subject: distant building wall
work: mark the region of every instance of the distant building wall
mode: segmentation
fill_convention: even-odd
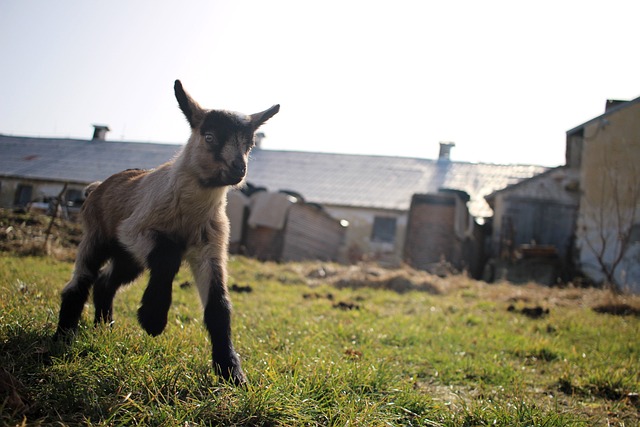
[[[349,224],[346,230],[344,248],[340,256],[342,262],[355,262],[361,259],[373,259],[388,264],[396,265],[401,262],[407,221],[407,212],[394,210],[348,207],[325,205],[327,212],[335,218],[347,220]]]
[[[488,198],[494,211],[490,244],[488,255],[495,258],[511,256],[518,246],[527,244],[548,245],[554,246],[560,258],[570,257],[572,248],[579,194],[578,187],[578,174],[571,168],[559,167],[495,193]]]
[[[26,206],[29,202],[37,201],[41,201],[47,198],[57,197],[64,186],[64,183],[51,181],[15,178],[0,178],[0,207],[5,208],[22,207]],[[70,184],[67,188],[67,194],[82,194],[84,187],[82,184]]]
[[[605,277],[597,260],[597,253],[601,252],[605,263],[612,265],[620,254],[622,237],[629,236],[628,246],[615,272],[616,284],[640,294],[640,102],[636,102],[626,107],[613,111],[605,117],[588,122],[574,134],[568,134],[567,138],[580,138],[573,144],[582,146],[581,162],[578,164],[581,184],[581,194],[576,241],[576,246],[582,271],[596,281],[603,281]]]

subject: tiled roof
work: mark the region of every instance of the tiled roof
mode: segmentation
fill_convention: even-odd
[[[527,165],[503,165],[446,161],[400,157],[265,150],[257,149],[252,152],[249,166],[248,181],[273,191],[290,190],[300,193],[306,201],[329,205],[400,210],[409,210],[412,194],[435,192],[442,188],[464,190],[472,197],[469,206],[473,215],[488,217],[492,212],[483,197],[495,191],[545,171],[546,167]],[[114,173],[129,168],[153,168],[171,159],[180,149],[182,145],[107,141],[93,141],[66,139],[19,137],[0,135],[0,176],[8,176],[82,183],[88,183],[104,179]]]

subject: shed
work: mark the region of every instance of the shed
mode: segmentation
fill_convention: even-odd
[[[495,257],[508,256],[521,245],[544,245],[554,247],[561,259],[570,256],[579,199],[579,186],[577,173],[566,167],[557,167],[531,178],[497,191],[485,197],[494,211],[492,237],[491,235],[492,250],[491,255]]]
[[[490,266],[494,271],[487,270],[486,280],[505,279],[515,282],[537,281],[541,283],[554,284],[560,276],[569,280],[573,270],[573,244],[575,236],[575,228],[579,199],[579,177],[575,171],[567,167],[557,167],[531,178],[497,191],[485,197],[494,211],[489,255],[494,261]]]
[[[319,260],[336,261],[343,245],[346,227],[338,220],[332,217],[319,205],[307,203],[301,198],[281,192],[277,193],[263,191],[253,194],[250,198],[248,217],[243,225],[242,235],[243,239],[239,246],[241,251],[260,260],[285,261]]]
[[[404,249],[404,261],[415,268],[421,269],[437,273],[444,262],[458,270],[467,270],[474,276],[479,276],[482,262],[483,234],[468,209],[469,195],[463,191],[442,189],[438,193],[422,194],[416,194],[412,197]]]

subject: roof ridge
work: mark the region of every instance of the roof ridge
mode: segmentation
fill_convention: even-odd
[[[260,148],[251,152],[287,153],[311,155],[341,156],[344,157],[356,157],[363,158],[367,157],[423,161],[438,164],[475,165],[498,166],[511,167],[516,166],[549,168],[549,166],[535,164],[513,163],[502,163],[480,162],[453,160],[449,160],[443,162],[433,158],[417,157],[377,154],[338,153],[334,152],[310,151],[298,150],[276,149],[269,149]]]
[[[566,131],[566,134],[571,134],[585,127],[595,121],[600,120],[611,115],[636,104],[640,102],[640,96],[633,99],[623,102],[616,106],[611,108],[603,113],[573,128]]]
[[[161,142],[151,141],[114,140],[101,140],[85,139],[69,137],[44,137],[38,136],[16,135],[0,133],[0,138],[6,138],[23,139],[47,141],[60,141],[77,142],[91,144],[145,144],[149,145],[172,146],[180,147],[185,145],[186,143]]]

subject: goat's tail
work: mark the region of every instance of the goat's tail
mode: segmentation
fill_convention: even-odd
[[[84,197],[87,198],[91,192],[92,192],[103,182],[99,181],[96,181],[88,185],[84,188]]]

